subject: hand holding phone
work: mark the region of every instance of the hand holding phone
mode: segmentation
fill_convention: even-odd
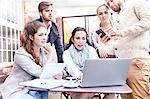
[[[100,38],[102,38],[107,34],[101,29],[100,29],[95,32],[99,35],[100,35]]]
[[[100,36],[101,40],[101,42],[105,43],[111,39],[111,36],[106,32],[105,32],[101,29],[100,29],[95,32]]]

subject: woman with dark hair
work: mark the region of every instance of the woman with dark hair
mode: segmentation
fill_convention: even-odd
[[[71,45],[72,43],[73,45],[73,40],[72,42],[71,38],[74,37],[76,32],[79,31],[84,31],[86,34],[86,43],[89,45],[91,45],[88,38],[88,34],[86,30],[84,28],[80,27],[76,27],[72,32],[72,34],[69,40],[69,45],[68,43],[66,49],[68,49]]]
[[[98,56],[95,49],[92,46],[88,45],[88,34],[86,30],[84,28],[80,27],[76,27],[72,32],[72,34],[69,41],[68,49],[64,51],[63,57],[64,63],[68,64],[67,65],[67,69],[66,67],[68,73],[72,76],[77,77],[75,78],[80,78],[82,75],[82,71],[84,67],[84,63],[86,59],[98,59]]]
[[[37,78],[39,78],[43,68],[45,66],[49,63],[53,62],[57,62],[57,56],[55,50],[50,44],[46,43],[46,36],[47,30],[44,24],[38,21],[33,21],[28,23],[27,24],[24,29],[23,34],[21,34],[21,47],[15,52],[13,68],[11,73],[5,81],[2,87],[1,91],[3,99],[39,99],[38,97],[44,96],[46,97],[42,99],[48,99],[48,92],[31,91],[30,92],[28,88],[23,86],[19,86],[19,83]],[[52,75],[53,78],[60,79],[62,76],[62,72],[56,75]]]
[[[84,28],[80,27],[76,27],[72,32],[72,34],[70,38],[69,43],[67,50],[64,51],[63,56],[64,64],[65,62],[67,66],[66,70],[70,75],[79,79],[82,79],[82,71],[84,67],[85,60],[88,59],[98,59],[98,56],[95,49],[92,46],[88,45],[88,34],[86,30]],[[90,94],[91,93],[70,93],[72,98],[73,99],[88,99],[94,95],[94,93]]]

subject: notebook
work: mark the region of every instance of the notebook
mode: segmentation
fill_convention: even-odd
[[[65,68],[66,64],[64,63],[49,63],[43,67],[43,70],[40,76],[40,79],[48,79],[53,78],[51,77],[59,73]]]
[[[106,86],[123,85],[127,82],[126,81],[128,73],[129,68],[131,63],[131,59],[119,58],[107,58],[105,59],[89,59],[85,61],[85,65],[83,71],[83,77],[82,82],[80,86],[83,87],[89,87]]]

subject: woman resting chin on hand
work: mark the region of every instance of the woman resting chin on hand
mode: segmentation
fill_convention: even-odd
[[[46,41],[47,37],[46,36],[47,30],[44,24],[38,21],[33,21],[28,23],[27,23],[22,34],[21,35],[21,46],[15,53],[14,57],[14,61],[13,68],[11,74],[7,77],[5,81],[1,87],[0,91],[2,94],[2,99],[42,99],[48,99],[48,92],[46,91],[41,91],[37,90],[31,91],[33,90],[28,89],[28,87],[21,86],[18,84],[24,81],[32,80],[38,78],[40,78],[40,76],[43,70],[43,67],[45,67],[47,62],[52,63],[57,62],[57,56],[52,49],[54,49],[48,44],[47,46]],[[61,76],[59,77],[58,75],[57,79],[61,78]],[[46,47],[45,45],[46,43]]]

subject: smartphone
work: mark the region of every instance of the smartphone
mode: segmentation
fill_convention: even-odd
[[[106,32],[105,32],[101,29],[97,30],[96,32],[98,35],[101,34],[100,37],[101,38],[103,38],[106,34],[109,38],[106,40],[110,40],[111,39],[110,35]]]
[[[106,34],[102,29],[100,29],[96,31],[97,34],[100,35],[101,38],[103,38]],[[100,35],[101,34],[101,35]]]

